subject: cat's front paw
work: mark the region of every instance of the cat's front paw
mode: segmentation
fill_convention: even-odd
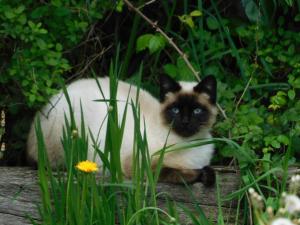
[[[199,174],[197,178],[198,183],[199,182],[202,182],[205,187],[210,187],[214,186],[216,178],[215,172],[214,169],[208,166],[206,166],[199,170]]]

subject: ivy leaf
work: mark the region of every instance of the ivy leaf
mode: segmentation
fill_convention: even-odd
[[[137,39],[136,51],[139,52],[144,50],[149,46],[150,40],[154,35],[150,34],[146,34],[141,36]]]

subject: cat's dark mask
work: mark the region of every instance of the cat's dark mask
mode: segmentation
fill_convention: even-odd
[[[215,105],[216,101],[216,79],[212,76],[208,76],[201,81],[193,86],[192,83],[180,83],[168,76],[165,75],[160,77],[160,98],[162,106],[162,117],[166,124],[171,125],[174,132],[183,137],[190,137],[201,131],[201,129],[210,128],[214,122],[217,112]]]
[[[193,91],[199,94],[204,93],[208,95],[211,103],[214,104],[216,103],[217,94],[216,92],[217,86],[217,82],[214,76],[210,75],[208,76],[207,76],[195,86],[194,85]],[[174,93],[179,92],[182,88],[179,83],[172,78],[167,75],[161,75],[160,78],[160,102],[164,102],[167,93],[171,92]]]

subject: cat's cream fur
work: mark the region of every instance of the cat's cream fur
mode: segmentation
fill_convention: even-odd
[[[104,148],[105,135],[106,129],[107,102],[93,101],[103,98],[94,79],[83,79],[72,83],[67,88],[73,109],[76,122],[79,126],[81,118],[80,102],[81,102],[84,114],[85,125],[89,128],[96,138],[101,124],[104,122],[100,131],[99,141],[100,149]],[[188,138],[184,138],[171,131],[169,135],[169,127],[165,125],[160,113],[165,105],[161,103],[144,90],[140,90],[139,99],[141,118],[145,120],[150,155],[163,148],[167,138],[167,145],[184,142],[185,141],[200,138],[211,138],[209,128],[203,129],[195,135]],[[64,115],[69,115],[67,102],[62,91],[51,98],[50,103],[45,106],[39,114],[41,121],[41,125],[50,162],[54,166],[63,164],[63,159],[64,155],[61,142],[63,126],[65,122]],[[166,154],[163,163],[165,167],[180,169],[201,169],[209,164],[213,154],[213,144],[198,147],[182,151],[179,151]],[[128,107],[127,116],[121,152],[121,158],[123,170],[126,176],[130,177],[131,158],[133,147],[133,142],[134,122],[131,107]],[[136,99],[137,87],[131,86],[125,82],[119,81],[117,94],[119,118],[122,118],[128,94],[129,92],[129,102]],[[33,124],[30,131],[28,141],[28,157],[37,162],[37,142]],[[109,99],[109,78],[98,78],[101,87],[106,99]],[[197,83],[191,82],[179,82],[182,88],[181,92],[191,92]],[[90,143],[88,154],[88,159],[93,160],[94,154],[94,149]],[[211,111],[214,119],[216,114],[216,109],[212,107]],[[170,92],[166,98],[173,98],[174,94]],[[101,160],[97,156],[96,161],[101,166]],[[203,102],[207,96],[202,94]]]

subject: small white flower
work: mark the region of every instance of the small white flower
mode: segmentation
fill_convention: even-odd
[[[292,223],[292,221],[286,218],[279,218],[275,219],[274,221],[272,221],[271,225],[294,225],[296,224]]]
[[[284,200],[285,204],[285,207],[288,212],[292,214],[293,213],[300,212],[300,200],[297,195],[286,195]]]
[[[294,182],[299,182],[300,180],[300,175],[295,175],[291,177],[291,181]]]

